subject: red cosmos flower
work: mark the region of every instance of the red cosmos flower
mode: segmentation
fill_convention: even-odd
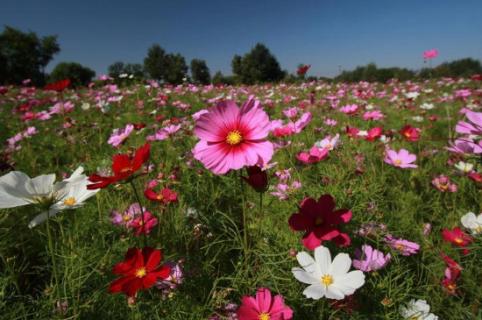
[[[133,126],[134,124],[134,129],[136,130],[140,130],[146,127],[146,124],[144,123],[134,123]]]
[[[335,201],[331,195],[326,194],[321,196],[318,201],[312,198],[306,198],[301,202],[299,212],[291,215],[289,219],[289,224],[292,229],[296,231],[305,231],[302,241],[303,245],[309,250],[313,250],[324,242],[333,240],[338,246],[347,246],[352,242],[347,234],[339,231],[336,226],[340,224],[350,222],[352,215],[351,210],[343,209],[335,210]]]
[[[255,191],[260,192],[264,192],[267,190],[268,184],[268,178],[265,170],[264,172],[260,167],[256,166],[251,166],[246,168],[247,169],[248,177],[242,177],[242,179],[252,187]]]
[[[47,84],[44,88],[46,90],[51,90],[60,92],[67,88],[71,83],[71,81],[69,79],[66,79],[52,83]]]
[[[456,246],[464,248],[463,250],[463,254],[468,254],[469,250],[465,247],[471,243],[473,242],[473,238],[464,232],[458,227],[456,227],[451,230],[447,229],[443,229],[442,231],[442,235],[445,241],[450,242]]]
[[[121,277],[113,281],[110,285],[109,291],[112,293],[117,293],[122,292],[129,297],[135,297],[138,291],[148,289],[154,285],[159,280],[164,280],[170,276],[170,267],[166,265],[159,266],[162,259],[162,251],[150,247],[146,247],[141,250],[137,248],[130,248],[127,252],[123,261],[115,265],[112,271],[114,274],[121,275]]]
[[[368,141],[373,141],[379,138],[382,134],[383,129],[380,127],[375,127],[369,130],[368,131],[368,135],[364,138]]]
[[[358,134],[360,130],[358,128],[352,127],[347,126],[346,129],[346,133],[349,137],[354,138],[358,138]]]
[[[460,276],[460,275],[462,268],[458,263],[446,255],[442,253],[441,255],[447,266],[444,273],[444,278],[441,283],[444,288],[446,289],[449,294],[454,295],[456,294],[457,286],[457,281]]]
[[[482,174],[481,174],[477,172],[473,171],[469,173],[468,176],[471,180],[476,181],[474,182],[482,183]]]
[[[149,212],[147,211],[143,213],[143,217],[141,216],[137,217],[132,221],[130,222],[129,227],[135,229],[134,234],[135,236],[139,236],[142,234],[146,234],[146,235],[150,234],[151,230],[158,224],[158,219]]]
[[[471,79],[474,81],[482,81],[482,74],[475,74],[471,76]]]
[[[177,193],[174,191],[168,188],[164,188],[159,191],[160,192],[155,192],[154,189],[159,184],[157,180],[153,180],[148,183],[147,187],[144,192],[145,197],[150,200],[153,201],[162,203],[166,205],[172,202],[177,202]]]
[[[150,155],[150,144],[146,143],[145,145],[136,150],[134,157],[130,157],[129,155],[125,154],[117,154],[112,157],[112,170],[114,174],[113,176],[102,176],[94,174],[89,177],[89,181],[94,183],[87,185],[87,189],[91,190],[95,189],[104,188],[116,182],[130,178],[134,173],[140,169],[143,164],[147,161]]]
[[[297,70],[297,74],[300,76],[304,76],[307,72],[310,69],[311,65],[302,65],[300,66],[299,66]]]
[[[400,134],[408,141],[414,142],[419,140],[420,138],[420,129],[418,128],[413,127],[409,125],[406,125],[400,130]]]

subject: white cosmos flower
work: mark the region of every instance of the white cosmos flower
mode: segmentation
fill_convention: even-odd
[[[461,222],[464,227],[468,229],[473,233],[471,234],[478,234],[482,233],[482,213],[476,216],[474,212],[468,212],[468,213],[461,217]]]
[[[315,142],[315,146],[319,148],[325,148],[331,151],[332,150],[338,145],[340,135],[338,134],[337,133],[334,137],[328,136],[323,139],[319,141]]]
[[[474,165],[470,163],[462,162],[464,161],[459,161],[458,163],[454,165],[455,167],[455,168],[464,173],[468,173],[472,171],[474,167]]]
[[[301,282],[309,285],[302,293],[307,297],[317,300],[323,297],[339,300],[343,299],[347,296],[353,294],[355,290],[363,286],[365,279],[363,272],[359,270],[348,272],[352,263],[350,257],[345,253],[339,253],[332,262],[329,249],[323,246],[320,246],[315,249],[314,254],[315,259],[306,252],[301,252],[297,254],[297,259],[302,268],[294,267],[292,272],[296,279]]]
[[[430,307],[425,300],[420,300],[420,299],[416,301],[412,299],[407,306],[400,308],[400,312],[401,316],[405,319],[416,320],[437,320],[439,316],[433,315],[435,314],[428,312],[430,311]]]
[[[36,205],[45,210],[45,211],[35,217],[29,224],[30,228],[34,227],[43,222],[49,217],[55,216],[59,212],[66,209],[73,209],[82,206],[84,201],[96,194],[99,190],[87,190],[88,177],[83,174],[83,167],[80,166],[72,173],[70,177],[59,182],[55,182],[55,174],[42,175],[34,178],[30,178],[25,174],[18,171],[14,171],[0,177],[0,209],[17,207],[32,204]]]
[[[430,110],[434,108],[434,104],[432,103],[424,103],[419,107],[422,109],[426,110]]]

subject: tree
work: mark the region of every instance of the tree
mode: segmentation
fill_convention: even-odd
[[[266,82],[272,82],[281,80],[286,75],[281,69],[277,60],[265,45],[259,43],[241,58],[238,54],[234,56],[231,64],[233,73],[237,76],[242,83],[250,84]]]
[[[178,84],[182,83],[187,76],[188,67],[187,66],[184,58],[181,54],[177,53],[175,54],[167,54],[165,57],[165,64],[166,66],[164,76],[164,81],[171,84]]]
[[[211,78],[209,69],[206,64],[207,63],[203,60],[198,59],[195,59],[191,60],[190,66],[192,78],[194,82],[202,84],[206,84],[210,83]]]
[[[32,32],[25,33],[12,27],[6,26],[4,30],[0,35],[0,83],[17,84],[25,79],[30,78],[34,84],[41,85],[45,82],[44,68],[60,50],[56,36],[47,36],[39,38],[36,33]]]
[[[153,44],[148,50],[147,56],[144,60],[144,68],[150,78],[158,80],[164,80],[167,67],[167,56],[165,50],[157,44]]]
[[[108,73],[110,77],[114,78],[118,78],[120,74],[125,74],[132,75],[136,78],[144,78],[145,74],[144,69],[142,65],[137,63],[126,63],[119,61],[112,64],[108,67]]]
[[[49,81],[54,82],[59,81],[65,79],[70,79],[72,86],[85,86],[89,84],[95,75],[95,71],[94,71],[89,68],[85,67],[78,63],[72,62],[64,62],[57,64],[49,76]]]

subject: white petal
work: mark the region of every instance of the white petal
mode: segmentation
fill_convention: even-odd
[[[351,260],[348,254],[344,253],[339,253],[334,259],[330,267],[329,274],[331,274],[335,276],[344,276],[349,270],[351,266]]]
[[[319,283],[319,279],[315,277],[311,274],[300,268],[294,267],[296,268],[292,268],[292,272],[295,278],[299,281],[306,284],[312,284]]]
[[[315,248],[315,258],[316,262],[319,267],[322,274],[328,274],[330,270],[329,271],[331,264],[331,255],[329,249],[323,246],[318,246],[320,247]]]
[[[39,225],[45,221],[46,221],[49,216],[52,217],[56,216],[60,211],[60,210],[51,208],[49,212],[51,213],[47,214],[47,212],[43,212],[35,217],[30,222],[28,226],[29,228],[33,228]]]
[[[296,257],[300,266],[310,273],[314,273],[316,269],[316,265],[315,261],[312,256],[307,253],[303,251],[301,252],[299,252]]]
[[[330,299],[334,299],[339,300],[344,299],[345,295],[344,294],[339,288],[334,285],[329,285],[326,291],[326,297]]]
[[[477,227],[477,218],[473,212],[470,212],[461,217],[461,222],[464,227],[469,229],[473,229]]]
[[[10,208],[29,204],[31,202],[28,201],[31,197],[25,189],[25,185],[30,179],[28,176],[21,172],[17,171],[13,171],[1,177],[0,178],[0,208]]]
[[[365,276],[362,271],[356,270],[358,271],[352,271],[344,276],[339,277],[335,277],[333,285],[340,289],[346,295],[350,295],[354,293],[356,289],[357,289],[364,285],[365,281]]]
[[[26,188],[25,188],[30,194],[35,195],[39,195],[41,196],[50,194],[53,190],[53,185],[55,181],[55,174],[50,174],[46,175],[41,175],[34,178],[30,180],[26,183]]]
[[[307,298],[311,298],[315,300],[317,300],[323,297],[324,296],[326,291],[324,286],[320,284],[313,284],[309,286],[303,291],[303,293]]]

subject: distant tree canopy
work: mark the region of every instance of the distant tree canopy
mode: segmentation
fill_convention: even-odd
[[[359,66],[351,71],[343,71],[340,75],[335,78],[336,81],[351,82],[365,81],[374,82],[380,82],[384,83],[391,79],[396,78],[402,81],[406,81],[415,77],[415,72],[405,68],[391,67],[393,68],[378,68],[375,63],[371,63],[364,66]]]
[[[224,84],[229,85],[231,85],[235,83],[234,78],[231,76],[224,76],[221,71],[217,71],[214,75],[212,79],[212,83],[216,85]]]
[[[480,61],[470,58],[466,58],[457,60],[449,62],[445,62],[433,68],[423,68],[418,72],[404,68],[393,67],[391,68],[378,68],[373,62],[364,66],[359,66],[351,71],[344,71],[334,79],[337,81],[352,82],[364,81],[375,82],[375,81],[383,83],[391,79],[398,79],[402,81],[413,79],[425,79],[445,77],[468,77],[474,74],[482,74],[482,66]]]
[[[94,71],[89,68],[85,67],[78,63],[72,62],[63,62],[56,65],[56,67],[52,71],[49,76],[49,82],[54,82],[59,81],[65,79],[70,79],[72,86],[85,86],[89,84],[95,75],[95,71]]]
[[[428,68],[423,68],[418,75],[422,78],[439,77],[468,77],[474,74],[482,74],[482,67],[480,61],[470,58],[466,58],[462,59],[456,60],[449,62],[445,62],[437,66],[432,69]]]
[[[281,80],[285,76],[285,72],[283,72],[276,58],[265,45],[259,43],[242,57],[238,55],[234,55],[231,65],[232,71],[239,82],[249,84],[269,82],[275,82]]]
[[[45,81],[44,68],[60,50],[60,48],[57,42],[57,37],[52,35],[39,38],[36,33],[32,32],[25,33],[12,27],[6,26],[4,30],[0,35],[0,83],[7,84],[18,84],[25,79],[30,78],[35,85],[42,85]]]
[[[186,78],[188,69],[184,58],[181,54],[177,53],[176,54],[166,53],[164,49],[157,44],[153,44],[148,50],[147,56],[144,60],[144,69],[151,79],[162,80],[168,83],[175,84],[182,83],[184,78]]]
[[[204,60],[196,59],[192,59],[190,65],[192,80],[196,83],[205,84],[209,84],[211,80],[210,72],[205,61]]]
[[[143,66],[141,64],[133,63],[126,63],[119,61],[112,64],[108,67],[108,75],[114,78],[120,77],[118,76],[122,74],[134,75],[134,77],[139,78],[144,78],[145,73],[144,72]]]

